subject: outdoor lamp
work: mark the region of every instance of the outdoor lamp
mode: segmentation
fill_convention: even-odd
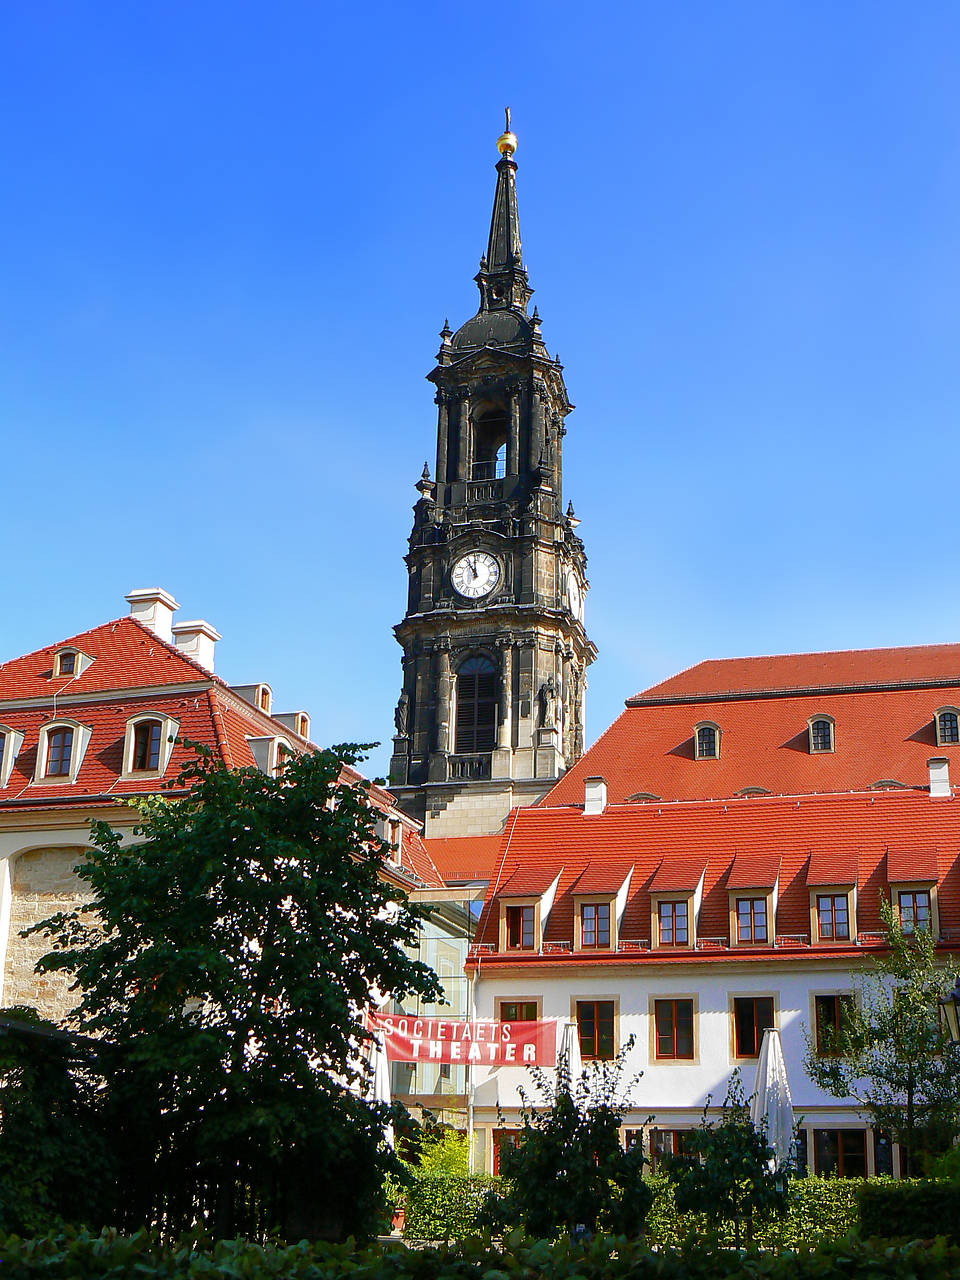
[[[960,1044],[960,976],[958,976],[952,990],[946,995],[941,997],[938,1002],[942,1009],[950,1038],[955,1044]]]

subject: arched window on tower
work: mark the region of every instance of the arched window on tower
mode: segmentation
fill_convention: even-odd
[[[475,656],[466,659],[458,668],[456,682],[456,754],[467,754],[493,751],[495,746],[497,702],[497,674],[494,662],[483,656]]]
[[[484,412],[475,419],[473,438],[473,462],[471,479],[476,480],[491,480],[501,478],[505,475],[505,462],[508,421],[507,414],[500,408]]]

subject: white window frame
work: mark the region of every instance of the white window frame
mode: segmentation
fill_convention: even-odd
[[[167,715],[154,711],[145,711],[132,717],[126,722],[121,779],[128,780],[163,777],[170,762],[176,737],[179,730],[179,721]],[[154,770],[135,770],[133,766],[136,730],[138,725],[148,721],[161,723],[161,748],[158,768]]]
[[[82,765],[92,732],[91,728],[69,718],[61,717],[42,725],[39,731],[37,755],[33,783],[39,785],[69,785],[75,783],[77,776]],[[49,735],[60,729],[72,729],[74,734],[71,752],[70,770],[67,775],[47,776],[46,767],[48,755]]]
[[[0,734],[3,738],[3,746],[0,752],[0,788],[6,787],[24,739],[24,734],[0,723]]]

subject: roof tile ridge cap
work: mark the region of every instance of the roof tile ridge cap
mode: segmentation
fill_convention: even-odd
[[[140,620],[129,615],[124,615],[115,621],[124,624],[131,624],[170,653],[199,672],[209,681],[226,689],[230,688],[222,678],[185,653],[172,643],[165,640]]]
[[[625,707],[629,707],[632,700],[641,697],[649,691],[689,673],[699,667],[722,661],[733,661],[737,659],[715,659],[705,658],[693,663],[639,691],[625,700]]]
[[[209,688],[206,692],[207,703],[210,709],[212,722],[217,739],[217,744],[226,765],[230,769],[234,768],[234,764],[216,691]]]
[[[625,705],[628,709],[669,705],[674,706],[731,701],[742,701],[778,698],[807,698],[861,693],[918,691],[943,687],[955,687],[960,681],[960,675],[942,675],[938,676],[917,676],[899,680],[850,681],[840,684],[761,686],[665,693],[648,697],[645,691],[628,699]]]
[[[0,660],[0,674],[8,666],[51,651],[56,651],[65,646],[74,644],[79,646],[79,642],[85,638],[103,629],[115,627],[119,623],[128,619],[125,614],[119,617],[112,619],[65,638],[12,657]]]

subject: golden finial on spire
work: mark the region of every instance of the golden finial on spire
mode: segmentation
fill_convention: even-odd
[[[497,147],[500,154],[509,157],[513,155],[517,147],[517,138],[510,128],[511,122],[511,118],[510,107],[505,107],[505,117],[506,125],[505,132],[497,139]]]

